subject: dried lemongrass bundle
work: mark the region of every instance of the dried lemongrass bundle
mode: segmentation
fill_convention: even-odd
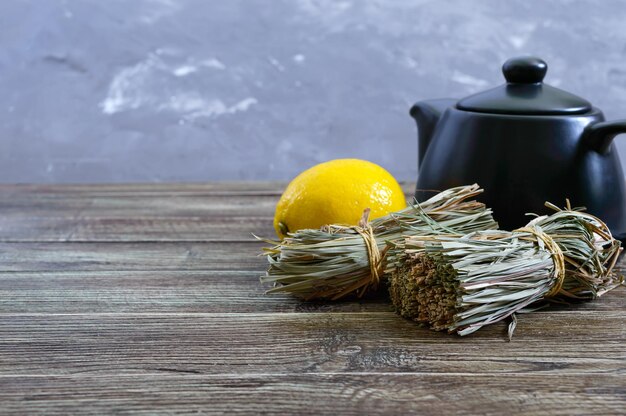
[[[460,236],[473,231],[498,228],[492,217],[491,210],[473,199],[483,191],[475,184],[470,186],[457,187],[441,192],[424,202],[370,222],[366,221],[370,210],[366,210],[359,226],[328,225],[319,230],[301,230],[291,234],[281,242],[269,242],[276,245],[265,249],[270,266],[262,281],[275,284],[267,293],[286,292],[307,300],[316,299],[337,299],[354,294],[360,297],[377,287],[383,276],[386,242],[399,240],[406,236],[417,235],[423,236],[444,234]]]
[[[618,286],[624,278],[611,272],[621,250],[619,241],[613,238],[607,226],[597,218],[589,214],[571,210],[568,203],[568,208],[562,211],[550,203],[546,205],[557,210],[553,215],[536,218],[523,228],[512,232],[494,231],[476,232],[460,238],[436,236],[429,239],[411,238],[396,244],[389,255],[388,267],[391,298],[399,314],[435,329],[467,335],[485,326],[512,316],[509,332],[510,338],[516,326],[515,313],[529,312],[531,306],[544,299],[563,299],[592,300]]]

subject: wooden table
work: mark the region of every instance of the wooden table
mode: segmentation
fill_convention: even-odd
[[[428,331],[396,316],[384,298],[336,303],[303,303],[286,296],[266,296],[257,279],[265,269],[265,259],[258,256],[262,245],[251,238],[251,233],[273,237],[271,225],[274,206],[283,188],[283,183],[235,183],[231,184],[19,186],[0,184],[0,413],[32,414],[105,413],[289,413],[470,414],[615,414],[626,411],[626,292],[622,287],[593,303],[521,316],[513,342],[506,342],[505,325],[494,325],[466,338]]]

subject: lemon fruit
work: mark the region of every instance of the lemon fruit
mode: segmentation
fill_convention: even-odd
[[[274,220],[274,228],[279,238],[284,238],[287,233],[307,228],[316,229],[327,224],[356,225],[361,217],[365,208],[371,208],[369,220],[406,208],[406,199],[400,186],[393,176],[383,168],[373,163],[357,159],[338,159],[319,164],[303,172],[293,179],[284,192],[277,205]]]

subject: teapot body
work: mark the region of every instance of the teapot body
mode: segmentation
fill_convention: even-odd
[[[494,216],[503,229],[514,229],[522,226],[532,219],[526,213],[547,214],[544,204],[546,200],[563,207],[567,198],[574,207],[586,206],[588,212],[604,220],[618,239],[624,239],[626,235],[626,191],[622,169],[613,143],[602,153],[591,149],[584,139],[586,127],[605,120],[602,112],[596,108],[586,114],[574,116],[556,115],[531,116],[507,114],[495,114],[464,111],[451,106],[442,113],[429,139],[428,147],[421,158],[415,199],[422,202],[437,191],[476,182],[485,190],[480,199],[494,210]]]

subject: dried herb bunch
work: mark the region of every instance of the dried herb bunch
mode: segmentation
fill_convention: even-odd
[[[515,313],[531,312],[540,300],[553,299],[558,301],[595,299],[623,282],[623,277],[611,272],[621,250],[619,241],[613,238],[607,226],[595,216],[571,209],[569,205],[564,211],[551,204],[545,204],[558,211],[551,215],[536,218],[525,227],[512,232],[498,231],[479,231],[460,238],[437,236],[429,238],[411,237],[394,245],[388,256],[390,295],[398,313],[432,328],[467,335],[485,326],[512,316],[513,320],[509,326],[509,337],[513,333],[516,324]]]
[[[267,293],[286,292],[307,300],[316,299],[326,299],[335,300],[350,295],[362,296],[369,291],[375,289],[384,277],[384,265],[388,241],[397,241],[407,236],[452,235],[460,236],[473,231],[498,228],[492,217],[491,210],[473,199],[482,192],[478,184],[448,189],[419,204],[414,205],[395,213],[367,222],[369,210],[365,210],[364,216],[357,226],[329,225],[319,230],[301,230],[291,234],[281,242],[265,241],[275,246],[263,249],[270,265],[266,275],[260,278],[262,282],[275,284]]]

